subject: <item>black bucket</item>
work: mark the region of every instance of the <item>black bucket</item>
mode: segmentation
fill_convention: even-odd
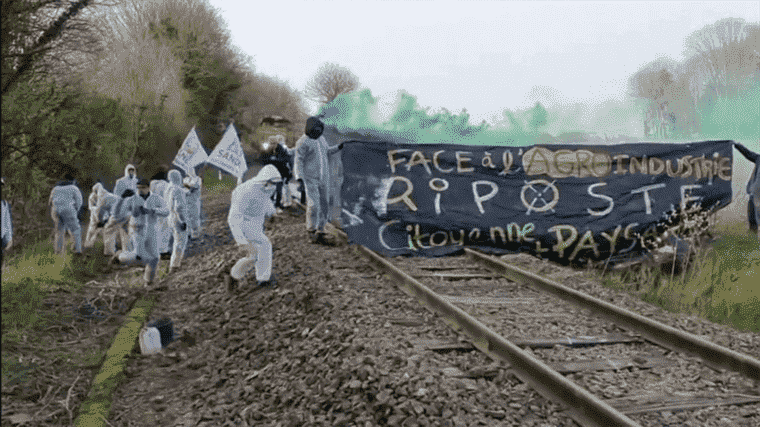
[[[173,324],[170,318],[162,318],[149,323],[147,327],[155,327],[159,331],[161,340],[161,346],[164,347],[168,346],[168,344],[172,342],[174,338]]]

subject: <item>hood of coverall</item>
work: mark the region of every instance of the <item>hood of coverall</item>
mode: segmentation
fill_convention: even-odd
[[[305,131],[304,133],[311,139],[318,139],[322,134],[324,130],[324,125],[319,118],[315,117],[309,117],[306,122]]]
[[[281,176],[279,172],[275,166],[271,165],[265,165],[253,179],[251,180],[261,182],[265,182],[271,179],[280,180]]]
[[[124,171],[124,177],[129,177],[129,173],[128,170],[130,169],[134,169],[135,171],[135,177],[136,175],[136,168],[131,164],[127,164]]]
[[[103,188],[103,187],[102,183],[98,182],[96,182],[93,186],[91,191],[99,196],[101,195]]]
[[[182,186],[182,178],[181,174],[178,170],[174,169],[168,172],[168,179],[171,184],[178,186]]]
[[[279,172],[274,165],[265,165],[259,172],[255,177],[251,179],[255,183],[261,185],[261,191],[268,196],[272,195],[276,189],[275,185],[267,186],[263,185],[270,179],[276,180],[280,180],[281,176]]]

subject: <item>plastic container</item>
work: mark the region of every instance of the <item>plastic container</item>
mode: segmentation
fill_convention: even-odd
[[[162,349],[161,340],[161,336],[159,330],[154,327],[143,327],[140,333],[139,338],[141,353],[145,355],[153,354],[158,353]]]
[[[168,346],[173,340],[174,338],[173,324],[170,318],[162,318],[149,323],[148,323],[147,327],[153,327],[157,329],[160,334],[160,338],[161,346],[164,347]]]

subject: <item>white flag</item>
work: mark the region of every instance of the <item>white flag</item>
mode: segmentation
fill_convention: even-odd
[[[240,141],[232,123],[227,129],[221,140],[214,149],[207,161],[207,163],[214,165],[227,172],[239,178],[242,177],[247,170],[247,166]]]
[[[182,169],[187,173],[191,169],[200,164],[206,161],[208,157],[198,137],[194,126],[185,139],[175,158],[172,163]]]

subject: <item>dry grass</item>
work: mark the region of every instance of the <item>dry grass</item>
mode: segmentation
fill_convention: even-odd
[[[697,315],[719,323],[727,323],[738,329],[760,332],[760,245],[757,236],[746,228],[746,202],[740,200],[719,213],[711,214],[694,210],[678,213],[679,222],[664,228],[658,235],[650,235],[642,239],[648,247],[655,250],[663,246],[668,236],[675,235],[689,243],[689,247],[680,262],[676,262],[675,252],[671,262],[641,265],[622,272],[609,274],[602,280],[608,286],[625,289],[638,294],[641,298],[671,311]]]

